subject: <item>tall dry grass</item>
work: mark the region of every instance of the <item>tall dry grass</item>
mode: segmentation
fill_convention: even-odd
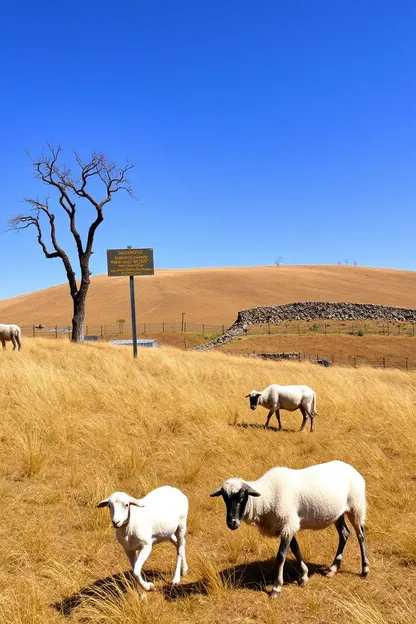
[[[0,353],[1,456],[0,471],[1,518],[0,529],[0,621],[12,624],[32,624],[70,621],[96,624],[260,622],[345,622],[353,624],[408,624],[415,619],[416,545],[415,522],[416,470],[415,374],[389,370],[320,368],[309,364],[260,362],[213,353],[188,353],[167,349],[140,352],[136,362],[127,349],[97,345],[79,346],[53,341],[26,341],[24,351]],[[303,589],[296,585],[297,567],[290,558],[286,566],[286,585],[279,600],[272,604],[263,590],[272,582],[277,541],[261,537],[253,526],[232,533],[226,528],[224,504],[208,495],[229,475],[256,478],[272,465],[304,466],[337,458],[352,463],[366,477],[368,492],[368,540],[371,570],[368,580],[359,579],[359,546],[354,536],[348,543],[341,573],[329,581],[319,571],[331,562],[337,545],[336,530],[299,534],[300,546],[312,572],[311,582]],[[144,568],[160,590],[141,602],[132,587],[128,561],[115,540],[107,512],[95,508],[96,502],[118,488],[138,496],[163,483],[180,487],[190,498],[188,547],[189,574],[174,594],[168,588],[176,557],[171,544],[157,545]],[[296,433],[302,419],[299,413],[282,412],[283,432],[261,429],[267,411],[250,412],[244,396],[252,388],[262,388],[272,382],[310,384],[318,393],[318,414],[315,433]]]

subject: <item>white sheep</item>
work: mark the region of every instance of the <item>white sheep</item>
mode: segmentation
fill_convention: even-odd
[[[13,350],[15,350],[17,345],[19,351],[21,348],[21,331],[20,327],[14,324],[0,324],[0,341],[4,350],[6,347],[6,341],[11,341],[13,345]]]
[[[304,429],[308,416],[311,422],[310,431],[314,432],[314,418],[316,414],[316,392],[308,386],[304,385],[295,385],[285,386],[273,384],[261,391],[253,390],[245,396],[250,399],[250,407],[253,411],[259,405],[269,410],[265,425],[267,429],[271,416],[275,413],[281,430],[280,409],[284,409],[289,411],[300,410],[303,416],[303,420],[300,428],[300,432]]]
[[[145,595],[141,589],[145,592],[155,589],[154,583],[145,581],[141,574],[142,566],[151,553],[152,545],[164,541],[171,541],[177,549],[177,559],[175,571],[172,583],[176,584],[180,582],[181,571],[184,575],[188,569],[185,553],[185,539],[188,509],[188,498],[179,490],[169,486],[163,486],[153,490],[141,499],[134,498],[123,492],[115,492],[98,504],[99,508],[109,506],[112,522],[116,530],[116,538],[123,547],[132,567],[134,577],[138,583],[139,593],[143,599]]]
[[[340,567],[345,545],[350,533],[344,518],[345,513],[356,531],[360,546],[362,567],[361,573],[364,578],[369,573],[369,563],[366,553],[364,525],[366,510],[365,483],[364,478],[350,465],[340,461],[333,461],[297,470],[281,467],[272,468],[256,481],[248,481],[238,478],[227,479],[216,492],[210,496],[222,496],[226,505],[226,521],[229,528],[236,531],[242,520],[249,524],[255,524],[263,535],[281,538],[280,545],[277,555],[277,574],[270,597],[275,598],[279,595],[283,584],[283,569],[289,545],[301,568],[302,574],[299,583],[304,586],[309,579],[307,567],[302,557],[296,537],[298,531],[304,529],[323,529],[334,523],[339,535],[339,544],[334,560],[326,575],[330,577],[334,576]]]

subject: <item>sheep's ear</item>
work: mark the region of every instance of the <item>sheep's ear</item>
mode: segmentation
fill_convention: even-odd
[[[248,485],[249,484],[244,484],[244,489],[248,494],[249,496],[253,496],[258,497],[262,495],[259,493]]]
[[[108,506],[109,502],[109,500],[108,498],[103,500],[96,505],[97,508],[102,508]]]
[[[219,488],[219,489],[211,494],[210,493],[210,497],[216,497],[221,496],[223,492],[222,488]]]
[[[146,506],[145,505],[137,499],[132,497],[129,497],[129,503],[134,506],[141,507],[141,508]]]
[[[249,398],[250,396],[250,394],[248,394],[244,396],[246,397],[244,398]]]

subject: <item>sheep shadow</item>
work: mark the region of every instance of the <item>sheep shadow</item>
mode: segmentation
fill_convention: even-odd
[[[272,585],[276,576],[276,558],[271,558],[266,560],[237,565],[224,569],[217,574],[225,586],[235,589],[247,589],[255,591],[264,592],[267,585]],[[187,583],[176,586],[166,585],[163,589],[165,599],[169,601],[174,601],[186,598],[195,594],[206,595],[209,593],[209,582],[206,578],[195,582]],[[300,572],[296,564],[288,559],[285,564],[284,573],[284,584],[297,583],[300,577]],[[309,570],[309,578],[318,573],[323,575],[327,566],[307,563]]]
[[[112,575],[98,580],[67,597],[50,605],[63,616],[70,616],[75,608],[79,607],[90,598],[104,600],[111,597],[117,599],[130,588],[136,588],[132,571]],[[265,586],[273,584],[276,573],[276,558],[237,565],[221,570],[218,575],[222,582],[233,589],[247,589],[255,591],[265,591]],[[160,590],[166,600],[171,602],[183,599],[196,595],[205,596],[209,594],[210,581],[204,578],[200,580],[173,586],[165,581],[164,573],[152,571],[146,571],[146,578],[153,582],[158,579],[162,579],[164,583]],[[287,559],[284,571],[284,584],[298,582],[300,573],[295,563]],[[325,566],[307,563],[310,577],[316,574],[324,574]]]
[[[239,423],[230,423],[230,427],[231,426],[242,429],[254,429],[282,433],[292,433],[299,432],[299,429],[289,428],[281,427],[283,428],[279,430],[277,427],[269,425],[267,428],[263,425],[256,423],[251,423],[241,422]]]
[[[79,606],[89,598],[99,599],[103,600],[108,597],[116,598],[120,596],[120,593],[124,593],[130,588],[135,588],[136,586],[132,571],[115,574],[95,581],[91,584],[81,589],[70,596],[69,596],[50,605],[62,615],[66,616],[70,616],[73,610]],[[153,582],[157,579],[164,578],[163,573],[150,570],[145,573],[146,578]]]

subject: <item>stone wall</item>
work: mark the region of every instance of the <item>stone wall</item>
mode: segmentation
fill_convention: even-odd
[[[404,321],[416,322],[416,310],[396,307],[373,304],[348,303],[338,302],[306,302],[287,303],[279,306],[262,306],[240,311],[236,320],[233,324],[223,335],[216,339],[195,348],[195,350],[207,350],[229,342],[235,337],[246,333],[249,327],[258,324],[276,324],[283,321],[321,320],[355,321],[364,320]]]
[[[298,352],[283,352],[279,353],[258,353],[248,354],[244,357],[256,358],[270,360],[282,360],[286,359],[295,360],[300,360],[301,354]]]

